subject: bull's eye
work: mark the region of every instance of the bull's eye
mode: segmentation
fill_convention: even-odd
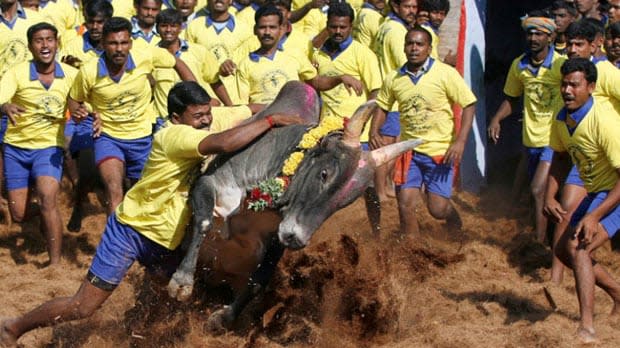
[[[325,169],[323,169],[320,174],[321,178],[321,181],[324,182],[327,180],[328,175],[328,171]]]

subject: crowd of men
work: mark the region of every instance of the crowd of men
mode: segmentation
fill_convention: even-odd
[[[362,137],[362,147],[368,151],[400,140],[423,139],[423,144],[377,172],[374,186],[367,191],[366,202],[372,230],[380,231],[380,203],[396,194],[402,233],[419,236],[415,207],[425,194],[428,212],[457,233],[463,224],[451,201],[455,165],[461,160],[474,117],[476,98],[454,66],[455,55],[438,56],[439,30],[450,8],[449,0],[371,0],[363,1],[289,0],[242,1],[220,0],[82,0],[30,1],[0,0],[0,105],[3,116],[2,182],[11,215],[17,223],[29,219],[32,194],[36,194],[51,265],[61,262],[63,228],[57,201],[64,167],[74,185],[76,207],[66,228],[75,232],[81,228],[81,201],[87,189],[88,171],[96,168],[104,187],[108,221],[85,281],[74,296],[53,299],[20,317],[0,322],[0,345],[13,346],[22,334],[35,328],[89,316],[108,298],[136,259],[150,271],[170,277],[182,256],[181,243],[191,214],[186,195],[204,155],[237,151],[271,128],[302,122],[297,116],[278,114],[250,122],[242,122],[271,103],[287,81],[303,80],[321,94],[321,117],[348,117],[363,102],[375,98],[378,108]],[[578,336],[585,341],[595,341],[592,310],[594,284],[599,285],[620,305],[620,285],[589,255],[620,229],[620,170],[620,139],[612,137],[620,130],[620,0],[561,1],[522,19],[528,50],[511,65],[504,90],[506,99],[490,122],[489,138],[496,143],[501,133],[501,120],[517,111],[519,98],[523,98],[523,133],[536,212],[536,235],[543,240],[549,217],[555,224],[552,281],[560,283],[564,265],[574,269],[581,314]],[[455,124],[453,105],[463,108],[459,126]]]

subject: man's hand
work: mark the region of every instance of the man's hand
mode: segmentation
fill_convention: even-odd
[[[92,115],[94,120],[93,121],[93,138],[97,138],[101,135],[103,128],[103,123],[99,113],[97,112],[93,112]]]
[[[21,114],[25,112],[25,109],[18,105],[10,103],[5,103],[0,107],[0,111],[4,114],[7,115],[9,120],[13,126],[17,125],[17,117],[21,116]]]
[[[496,145],[499,139],[501,129],[499,121],[498,121],[494,118],[493,118],[488,128],[488,135],[490,139],[495,143]]]
[[[342,75],[340,78],[342,83],[345,87],[349,93],[350,96],[352,91],[353,90],[356,94],[358,96],[362,95],[364,88],[362,82],[351,76],[347,75]]]
[[[591,243],[595,234],[597,233],[599,226],[599,220],[591,214],[586,214],[576,226],[575,233],[574,237],[577,238],[580,243],[587,245]]]
[[[312,0],[310,6],[312,8],[321,8],[325,6],[326,5],[328,5],[329,1],[325,0]]]
[[[67,55],[67,56],[62,57],[61,62],[72,66],[76,68],[79,68],[82,63],[82,61],[78,58],[71,55]]]
[[[465,146],[465,142],[457,140],[452,144],[446,152],[444,156],[443,163],[446,164],[452,165],[460,163],[464,150]]]
[[[382,147],[386,145],[382,135],[378,133],[371,133],[369,137],[369,146],[371,150],[377,149]]]
[[[84,103],[80,103],[79,106],[71,115],[75,122],[79,123],[88,117],[90,114],[86,107]]]
[[[568,213],[556,199],[553,198],[547,201],[546,201],[543,209],[545,214],[557,223],[561,223],[564,219],[564,216]]]
[[[232,60],[228,59],[222,63],[219,70],[219,74],[224,77],[229,76],[235,74],[237,66],[236,65]]]

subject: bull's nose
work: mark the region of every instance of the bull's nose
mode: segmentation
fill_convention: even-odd
[[[304,245],[297,237],[294,233],[284,233],[279,236],[279,237],[282,244],[291,249],[300,249],[304,247]]]

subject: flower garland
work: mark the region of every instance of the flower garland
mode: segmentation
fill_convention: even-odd
[[[296,147],[297,151],[291,153],[284,163],[282,170],[283,177],[270,178],[261,182],[250,190],[250,194],[247,200],[249,209],[256,211],[260,211],[274,206],[275,201],[281,197],[288,186],[290,176],[294,175],[299,165],[302,161],[305,155],[305,151],[312,148],[317,145],[319,141],[331,132],[342,129],[346,120],[336,116],[328,116],[323,119],[317,127],[313,128],[304,134],[300,142]]]

